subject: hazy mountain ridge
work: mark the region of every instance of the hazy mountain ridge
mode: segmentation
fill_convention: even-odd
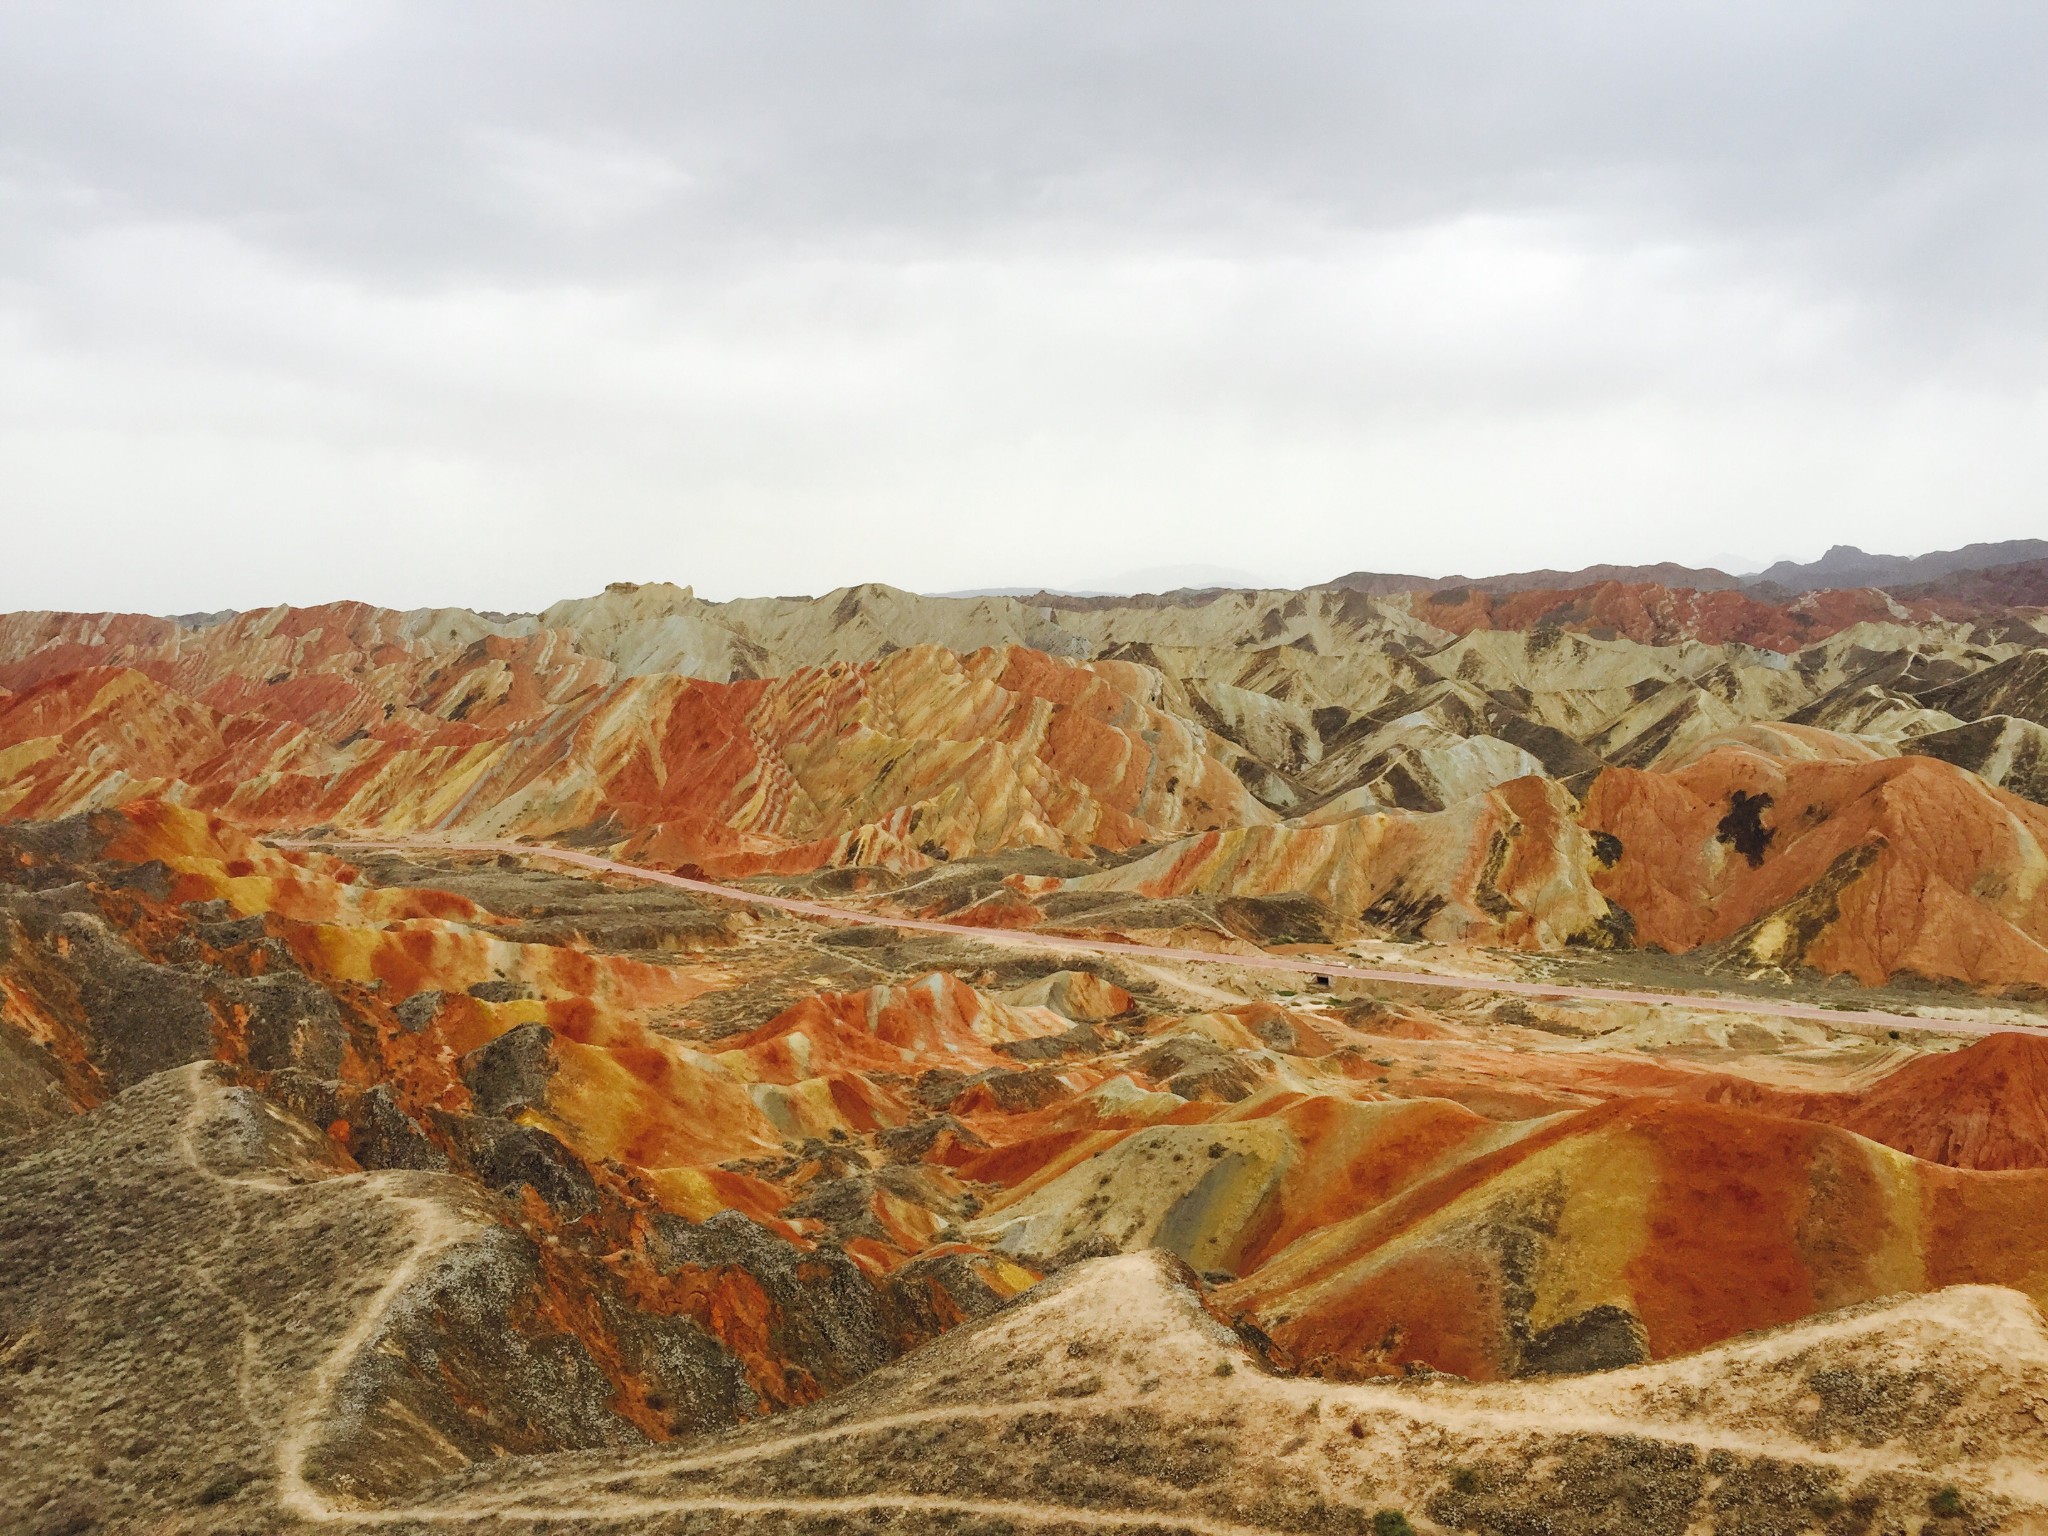
[[[1747,579],[1754,585],[1774,584],[1796,592],[1826,587],[1911,585],[1962,572],[1984,570],[2048,558],[2048,540],[2022,539],[1978,544],[1916,556],[1874,555],[1851,545],[1834,545],[1819,560],[1805,564],[1783,560]]]
[[[1650,565],[1595,565],[1573,571],[1539,570],[1472,578],[1458,575],[1432,578],[1364,572],[1349,573],[1323,585],[1379,596],[1473,588],[1494,593],[1573,590],[1610,583],[1659,586],[1692,591],[1748,590],[1780,600],[1815,591],[1871,587],[1889,590],[1923,585],[1954,574],[1995,569],[2048,558],[2048,540],[2020,539],[1967,545],[1958,549],[1915,556],[1873,555],[1851,545],[1837,545],[1813,562],[1779,561],[1759,572],[1739,576],[1714,568],[1692,568],[1668,562]]]

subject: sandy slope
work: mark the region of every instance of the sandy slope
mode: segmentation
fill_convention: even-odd
[[[1486,1389],[1430,1380],[1368,1390],[1273,1378],[1198,1306],[1170,1263],[1140,1255],[1082,1265],[998,1317],[928,1347],[839,1402],[686,1448],[482,1467],[394,1509],[350,1520],[405,1529],[536,1528],[559,1517],[636,1530],[802,1530],[880,1510],[884,1529],[1054,1528],[1182,1531],[1209,1536],[1360,1529],[1373,1511],[1400,1509],[1423,1529],[1528,1530],[1568,1503],[1573,1531],[1642,1533],[1777,1528],[1789,1509],[1805,1529],[1918,1525],[1941,1489],[1953,1486],[1966,1515],[1949,1529],[2028,1529],[2048,1517],[2048,1333],[2034,1308],[2007,1292],[1978,1287],[1841,1315],[1657,1367],[1580,1380]]]

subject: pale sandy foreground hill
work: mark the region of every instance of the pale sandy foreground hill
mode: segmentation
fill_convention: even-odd
[[[537,1530],[563,1516],[660,1531],[860,1529],[921,1530],[1139,1530],[1223,1536],[1374,1529],[1373,1516],[1395,1510],[1421,1530],[1608,1533],[2048,1530],[2048,1335],[2035,1308],[2014,1291],[1976,1286],[1844,1313],[1656,1367],[1510,1387],[1479,1387],[1445,1378],[1354,1388],[1266,1375],[1239,1340],[1203,1312],[1172,1261],[1145,1253],[1081,1264],[995,1318],[937,1342],[837,1402],[678,1451],[547,1459],[476,1471],[413,1502],[408,1530],[488,1518]]]
[[[328,1526],[395,1531],[1149,1531],[1224,1536],[1387,1529],[1394,1510],[1418,1529],[1514,1534],[2048,1530],[2048,1327],[2015,1291],[1970,1286],[1834,1314],[1677,1360],[1594,1376],[1482,1387],[1439,1376],[1360,1386],[1277,1378],[1201,1307],[1175,1260],[1144,1253],[1086,1262],[823,1403],[698,1441],[532,1457],[503,1455],[577,1378],[540,1335],[502,1336],[487,1303],[523,1262],[478,1216],[459,1181],[438,1174],[339,1172],[314,1132],[200,1067],[156,1076],[0,1172],[8,1228],[0,1284],[0,1417],[10,1448],[0,1524],[9,1531],[268,1531]],[[477,1425],[497,1425],[503,1444],[479,1443]]]

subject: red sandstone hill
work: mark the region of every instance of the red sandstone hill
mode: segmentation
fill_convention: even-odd
[[[784,678],[720,683],[664,675],[606,681],[609,670],[543,637],[481,639],[456,652],[416,658],[371,634],[341,673],[305,656],[265,678],[164,665],[62,671],[0,701],[0,816],[48,819],[148,796],[172,799],[259,828],[299,828],[330,822],[357,828],[515,832],[551,836],[602,823],[637,856],[730,874],[851,863],[920,867],[934,858],[1029,845],[1081,853],[1096,845],[1119,848],[1197,827],[1255,824],[1272,818],[1214,753],[1207,732],[1151,703],[1158,676],[1126,662],[1067,663],[1018,646],[961,656],[932,646],[900,651],[879,662],[803,669]]]
[[[1929,1163],[1985,1171],[2048,1168],[2048,1035],[2014,1029],[1995,1033],[1952,1052],[1913,1056],[1869,1085],[1823,1091],[1798,1091],[1739,1075],[1668,1064],[1603,1062],[1574,1074],[1548,1074],[1561,1084],[1614,1097],[1681,1097],[1769,1115],[1825,1122]]]
[[[1587,830],[1607,839],[1611,865],[1595,877],[1601,892],[1632,915],[1637,941],[1680,951],[1728,941],[1745,963],[1846,973],[1874,985],[1901,973],[1954,981],[2048,985],[2048,880],[2048,811],[1936,759],[1910,757],[1861,762],[1785,761],[1730,747],[1670,774],[1611,768],[1592,784],[1581,819]]]
[[[1846,1128],[1927,1161],[1978,1169],[2048,1168],[2048,1038],[2007,1031],[1952,1054],[1915,1059],[1864,1093],[1840,1121]]]
[[[1975,607],[1991,612],[2002,609],[2048,607],[2048,557],[1994,567],[1958,572],[1895,591],[1902,600],[1930,601],[1947,613]]]
[[[1295,1367],[1344,1378],[1397,1373],[1417,1361],[1479,1380],[1665,1358],[1738,1334],[1907,1289],[1977,1281],[2038,1289],[2048,1277],[2048,1231],[2037,1218],[2048,1172],[1983,1173],[1924,1164],[1836,1128],[1720,1106],[1638,1097],[1523,1126],[1517,1136],[1469,1145],[1394,1196],[1304,1236],[1252,1274],[1220,1291],[1223,1306],[1254,1323]]]

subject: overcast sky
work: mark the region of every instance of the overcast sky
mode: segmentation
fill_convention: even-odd
[[[1359,568],[1437,574],[1659,559],[1752,566],[1846,542],[1889,553],[2048,533],[2048,15],[2039,3],[1374,3],[644,4],[211,1],[184,6],[9,2],[0,83],[0,606],[184,610],[338,598],[528,609],[620,579],[690,582],[705,596],[814,592],[865,579],[918,588],[1144,585],[1206,568],[1295,585]]]

